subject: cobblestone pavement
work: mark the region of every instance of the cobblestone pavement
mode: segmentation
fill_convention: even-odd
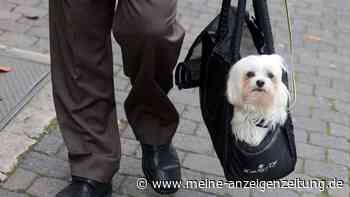
[[[345,181],[344,187],[340,189],[328,189],[322,192],[316,188],[303,189],[295,188],[270,190],[263,192],[256,189],[183,189],[172,196],[210,196],[267,197],[275,196],[292,197],[349,197],[350,155],[350,76],[350,4],[348,0],[327,1],[323,0],[289,0],[295,28],[295,63],[294,68],[296,72],[298,91],[297,103],[293,113],[296,128],[295,132],[297,144],[298,160],[296,171],[285,179],[290,179],[299,177],[306,180],[324,180],[336,177]],[[6,179],[0,186],[0,197],[51,197],[68,183],[69,175],[69,169],[66,156],[66,149],[63,144],[61,136],[55,124],[51,124],[46,129],[47,134],[40,138],[39,143],[34,146],[19,159],[19,164],[12,173],[0,174],[0,179]],[[198,90],[189,90],[179,91],[175,89],[169,94],[181,115],[181,123],[174,139],[174,143],[181,158],[183,179],[223,179],[223,174],[204,125],[201,118],[198,99]],[[47,0],[0,0],[0,44],[16,47],[22,49],[44,53],[48,53],[48,5]],[[143,176],[140,160],[140,147],[126,123],[122,104],[130,87],[127,79],[122,72],[119,47],[115,45],[115,55],[116,95],[118,115],[121,120],[122,152],[121,168],[113,180],[114,190],[114,196],[158,196],[150,189],[141,191],[135,188],[137,178]],[[218,11],[220,2],[212,0],[179,0],[178,9],[178,17],[187,32],[180,59],[184,57],[192,41],[198,33]],[[270,12],[272,16],[276,48],[282,51],[287,45],[287,28],[281,5],[282,0],[270,0]],[[50,94],[49,87],[46,93]]]

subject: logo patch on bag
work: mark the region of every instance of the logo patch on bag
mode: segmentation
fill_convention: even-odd
[[[247,173],[253,174],[258,173],[263,173],[267,171],[272,168],[275,168],[277,166],[278,162],[276,159],[275,161],[265,164],[259,164],[257,169],[243,169],[244,172]]]

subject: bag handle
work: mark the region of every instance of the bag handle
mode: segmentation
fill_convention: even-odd
[[[273,38],[272,29],[269,16],[267,2],[266,0],[253,0],[253,6],[256,20],[259,28],[262,29],[264,36],[264,40],[265,46],[263,50],[263,53],[266,54],[271,54],[275,53]]]
[[[258,27],[263,31],[264,37],[264,43],[265,45],[263,49],[263,54],[271,54],[275,53],[273,38],[272,29],[269,16],[267,2],[266,0],[252,0],[253,4],[254,12]],[[231,41],[232,52],[234,53],[234,61],[236,61],[240,58],[239,56],[241,41],[243,26],[245,19],[246,0],[238,0],[238,4],[237,13],[233,35],[235,35]],[[231,0],[223,0],[220,15],[219,26],[217,30],[217,43],[224,39],[229,27],[228,22],[228,18],[231,4]]]
[[[228,31],[228,22],[229,10],[231,6],[231,0],[223,0],[222,3],[220,14],[219,24],[216,35],[218,36],[216,37],[217,43],[222,41],[225,37],[225,36]]]
[[[240,54],[240,47],[243,28],[243,24],[245,20],[246,12],[245,12],[247,0],[238,0],[237,13],[236,12],[235,24],[233,32],[233,37],[230,44],[233,54],[233,59],[232,61],[234,62],[240,59],[239,52]],[[224,40],[226,33],[227,35],[229,24],[228,26],[229,20],[229,14],[231,7],[231,0],[223,0],[220,15],[219,24],[216,35],[217,43],[218,43]]]
[[[245,23],[246,11],[246,6],[247,0],[238,0],[237,14],[235,22],[235,27],[233,31],[233,35],[231,42],[231,50],[233,53],[233,61],[235,62],[239,60],[240,58],[240,49],[242,37],[243,27],[244,21]]]
[[[263,54],[271,54],[275,53],[274,43],[273,38],[272,29],[269,16],[267,2],[266,0],[253,0],[254,13],[257,21],[258,26],[262,31],[264,35],[264,43]],[[234,61],[236,61],[240,59],[239,55],[240,53],[240,48],[242,36],[243,23],[244,23],[245,18],[246,0],[239,0],[238,4],[238,8],[237,15],[235,23],[235,27],[233,35],[234,35],[232,41],[231,40],[232,51],[234,54]]]

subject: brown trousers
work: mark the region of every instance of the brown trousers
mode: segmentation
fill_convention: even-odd
[[[170,143],[178,125],[179,116],[174,106],[166,95],[173,86],[172,73],[173,69],[176,64],[185,33],[182,27],[176,22],[176,8],[177,0],[119,0],[118,5],[115,12],[115,0],[49,0],[50,41],[51,61],[51,72],[54,100],[59,126],[68,149],[72,175],[80,176],[103,182],[109,182],[119,167],[121,152],[116,110],[114,97],[112,47],[111,42],[111,30],[121,47],[125,74],[129,77],[132,87],[124,104],[127,118],[136,137],[140,142],[148,144],[161,144]]]

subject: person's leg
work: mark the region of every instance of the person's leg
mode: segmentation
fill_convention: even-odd
[[[116,15],[114,26],[114,35],[122,50],[124,68],[124,72],[130,79],[132,88],[124,104],[127,118],[137,139],[140,141],[142,149],[142,168],[146,178],[149,181],[172,181],[181,179],[180,163],[176,152],[174,148],[171,144],[172,138],[177,128],[179,121],[179,116],[176,109],[167,96],[168,93],[173,86],[173,80],[172,71],[176,64],[184,37],[186,31],[176,22],[176,8],[177,0],[119,0]],[[151,186],[159,193],[171,193],[176,192],[179,188],[165,187],[154,188],[152,183]]]
[[[105,183],[110,182],[113,176],[118,169],[121,152],[114,97],[112,50],[110,33],[113,21],[115,0],[49,0],[50,39],[51,65],[51,73],[53,89],[53,95],[59,126],[67,147],[72,176],[82,177]]]
[[[173,80],[172,71],[176,64],[185,33],[184,29],[176,22],[176,12],[177,0],[150,0],[146,1],[130,0],[119,0],[114,23],[114,36],[121,47],[123,56],[124,72],[131,80],[132,88],[124,104],[127,118],[134,132],[136,137],[141,143],[154,145],[169,144],[177,128],[179,120],[178,112],[167,96],[168,92],[173,86]]]

